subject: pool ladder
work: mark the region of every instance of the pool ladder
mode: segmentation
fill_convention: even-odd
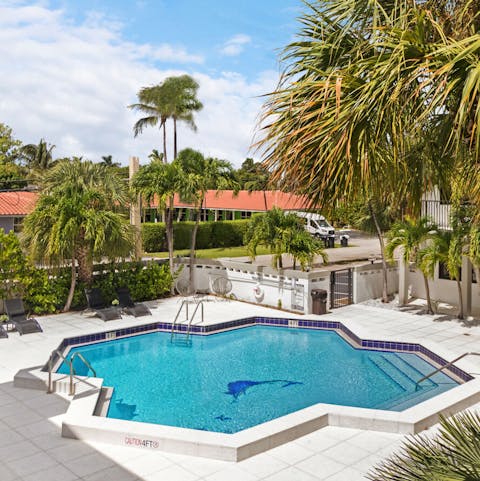
[[[69,395],[75,395],[75,386],[73,380],[73,378],[76,374],[73,364],[74,360],[78,357],[88,369],[93,372],[93,377],[97,377],[96,372],[89,362],[85,358],[81,353],[77,352],[75,353],[68,359],[57,349],[51,353],[48,363],[48,382],[47,393],[54,393],[53,385],[52,374],[54,362],[57,357],[64,360],[69,367]]]
[[[175,343],[180,345],[191,346],[190,334],[192,322],[197,314],[199,308],[201,308],[201,322],[204,323],[204,302],[202,301],[197,302],[191,318],[189,316],[189,300],[183,300],[177,313],[172,324],[171,331],[171,342],[175,342]],[[186,315],[185,322],[187,322],[187,327],[186,332],[177,326],[182,326],[186,324],[178,324],[177,322],[180,315],[184,306],[185,306],[185,313]],[[180,334],[185,332],[186,336],[182,339],[183,338],[176,339],[175,334]]]
[[[448,368],[454,364],[454,363],[467,356],[480,356],[480,352],[466,352],[464,353],[453,360],[435,370],[427,375],[426,375],[416,382],[415,387],[415,389],[418,389],[419,384],[424,381],[428,379],[439,372],[443,371],[443,370]]]

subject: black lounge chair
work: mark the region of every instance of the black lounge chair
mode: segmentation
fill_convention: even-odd
[[[100,290],[97,288],[90,289],[85,289],[85,294],[87,299],[88,307],[95,311],[95,315],[105,321],[121,319],[121,314],[120,310],[116,307],[108,306],[104,300]]]
[[[4,327],[2,326],[0,326],[0,338],[8,338],[8,335]]]
[[[130,293],[128,288],[124,287],[116,290],[118,297],[119,303],[123,310],[126,314],[131,315],[135,317],[139,317],[149,315],[151,315],[151,311],[149,309],[145,304],[141,303],[135,304],[131,298]]]
[[[44,332],[36,319],[27,317],[22,299],[18,298],[14,299],[9,299],[5,300],[5,308],[8,318],[7,324],[13,324],[16,329],[20,335],[31,333]]]

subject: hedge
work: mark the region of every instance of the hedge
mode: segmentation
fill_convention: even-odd
[[[15,297],[20,297],[24,299],[28,311],[33,314],[53,313],[63,309],[68,295],[71,279],[71,271],[70,267],[56,268],[43,268],[35,266],[25,255],[21,248],[19,240],[13,232],[6,234],[0,228],[0,300]],[[134,301],[138,301],[156,299],[164,296],[170,292],[173,281],[167,264],[160,265],[156,261],[146,262],[105,263],[94,266],[94,279],[93,286],[101,289],[105,299],[109,303],[116,298],[115,288],[125,286],[129,288]],[[87,306],[84,291],[85,285],[77,281],[72,305],[72,309],[81,309]]]
[[[196,249],[206,249],[222,247],[233,247],[243,245],[243,237],[249,220],[237,220],[233,221],[200,222],[197,234]],[[144,223],[142,226],[142,236],[143,248],[145,252],[159,252],[167,250],[166,242],[165,227],[164,223]],[[185,221],[174,223],[174,247],[176,250],[189,249],[191,241],[191,233],[195,222]]]
[[[154,261],[146,263],[138,262],[128,262],[117,264],[104,264],[97,266],[94,276],[93,287],[99,287],[106,302],[110,303],[117,298],[116,288],[128,286],[133,301],[140,301],[157,299],[169,294],[173,282],[167,264],[160,265]],[[24,296],[25,303],[30,313],[39,314],[54,313],[62,310],[69,292],[71,271],[67,268],[51,270],[40,268],[34,268],[33,283],[24,279],[23,286],[19,285],[17,294]],[[77,281],[71,310],[79,310],[87,307],[84,291],[85,285],[81,282]]]

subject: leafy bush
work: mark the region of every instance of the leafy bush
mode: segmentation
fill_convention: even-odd
[[[221,247],[233,247],[243,245],[243,237],[249,220],[236,220],[234,221],[200,222],[197,234],[196,248],[201,249],[205,249]],[[165,228],[164,223],[144,223],[142,226],[142,239],[145,252],[157,252],[166,251]],[[190,247],[192,230],[194,226],[194,222],[188,221],[174,223],[174,245],[175,249],[189,249]]]
[[[20,297],[24,299],[27,311],[33,314],[47,314],[60,311],[65,304],[69,292],[71,277],[71,268],[48,269],[36,267],[27,259],[21,249],[19,241],[16,235],[12,233],[6,234],[0,228],[0,299],[5,299],[13,297]],[[108,303],[116,298],[116,287],[129,287],[133,301],[153,300],[169,294],[173,281],[167,264],[161,265],[153,261],[146,264],[141,262],[128,262],[117,264],[103,264],[96,266],[94,286],[100,288]],[[72,304],[72,309],[82,309],[86,307],[86,300],[84,292],[85,284],[77,281]]]
[[[143,223],[141,227],[141,234],[144,252],[158,252],[167,250],[165,227],[165,223]]]

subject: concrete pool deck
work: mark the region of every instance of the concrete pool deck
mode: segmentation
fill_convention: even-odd
[[[108,323],[79,313],[69,313],[39,318],[45,333],[22,335],[10,331],[8,339],[0,339],[0,478],[4,481],[33,480],[37,481],[64,480],[153,480],[217,481],[293,480],[361,480],[369,469],[398,448],[404,439],[402,435],[335,427],[327,427],[242,462],[232,463],[153,451],[143,448],[120,447],[99,443],[66,439],[60,436],[61,422],[70,402],[64,395],[48,395],[41,391],[13,387],[13,377],[19,370],[44,364],[53,349],[57,347],[63,338],[129,326],[140,322],[130,317]],[[362,338],[393,339],[406,342],[419,342],[448,359],[467,351],[474,350],[480,340],[480,327],[463,327],[456,321],[436,322],[434,316],[421,316],[360,305],[339,309],[321,318],[341,321]],[[245,316],[299,317],[275,310],[233,301],[206,302],[206,321],[228,320]],[[154,318],[171,321],[180,305],[179,299],[173,298],[152,302]],[[480,362],[476,357],[457,363],[460,367],[473,374],[480,372]]]

